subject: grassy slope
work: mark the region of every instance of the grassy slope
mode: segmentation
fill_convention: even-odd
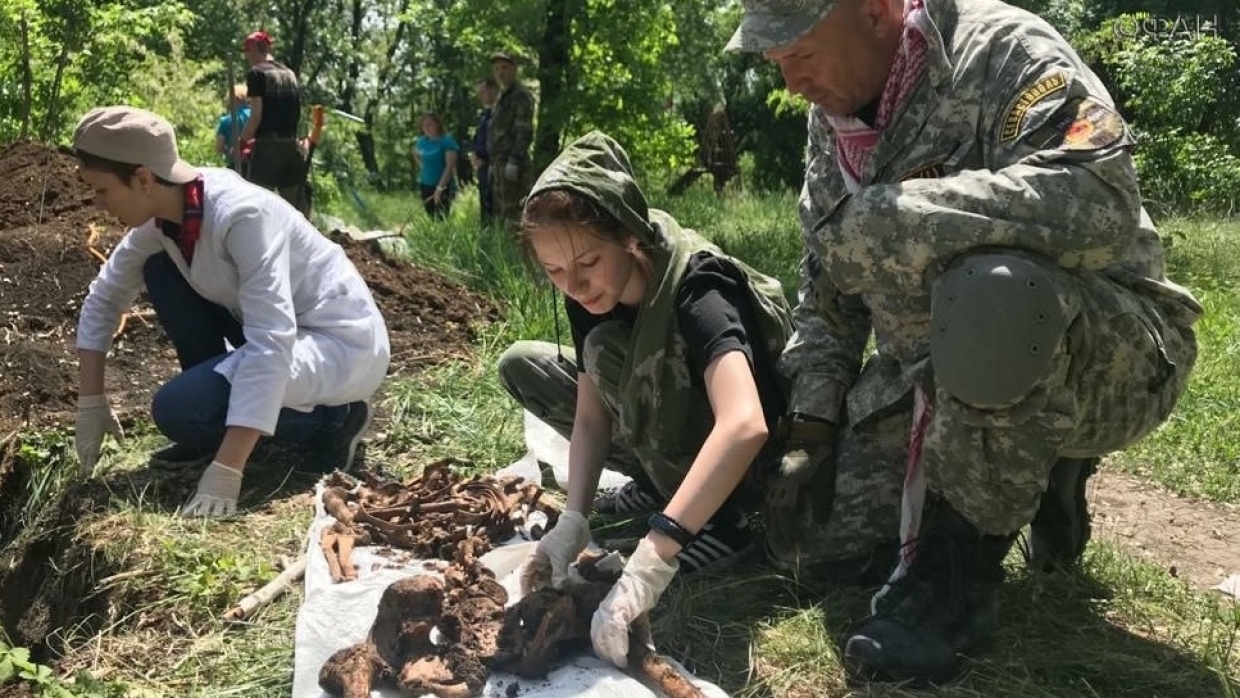
[[[657,613],[656,637],[662,648],[739,695],[806,696],[1092,696],[1121,697],[1238,695],[1240,614],[1235,605],[1189,591],[1182,583],[1107,546],[1093,545],[1078,576],[1029,576],[1013,555],[1003,604],[1004,629],[963,679],[942,690],[916,693],[889,686],[848,686],[838,663],[838,643],[865,615],[867,596],[778,576],[754,567],[672,588]],[[116,495],[107,514],[84,524],[78,536],[112,572],[105,582],[117,603],[101,632],[67,628],[61,633],[73,648],[65,666],[125,684],[124,695],[287,696],[291,684],[292,630],[301,594],[290,594],[245,624],[226,624],[217,619],[239,594],[269,577],[274,559],[299,552],[310,513],[303,496],[308,482],[273,473],[266,482],[248,479],[244,500],[252,512],[236,521],[200,523],[175,519],[163,481],[142,475],[146,452],[160,441],[148,433],[115,452],[105,473]],[[507,322],[487,329],[474,358],[391,382],[383,406],[392,419],[372,441],[370,460],[407,473],[433,458],[452,454],[486,470],[508,463],[522,453],[520,414],[495,381],[493,362],[510,340],[556,336],[547,287],[531,283],[509,240],[477,232],[468,193],[447,225],[432,225],[416,214],[406,229],[413,261],[437,267],[507,302]],[[1189,393],[1172,423],[1109,465],[1139,473],[1173,490],[1235,503],[1240,497],[1235,442],[1227,438],[1240,402],[1236,342],[1240,303],[1233,293],[1240,225],[1177,222],[1171,265],[1182,281],[1191,282],[1212,313],[1201,325],[1203,355]],[[793,197],[717,199],[702,190],[666,204],[683,222],[710,234],[729,250],[792,284],[799,248]],[[349,215],[363,227],[402,226],[416,202],[407,197],[367,197],[371,220]],[[71,467],[65,450],[51,446],[46,455],[49,468]]]

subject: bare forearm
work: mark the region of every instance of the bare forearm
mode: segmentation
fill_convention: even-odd
[[[248,119],[240,137],[238,142],[244,142],[251,139],[255,136],[263,117],[263,109],[262,98],[254,97],[251,100],[251,107],[250,118]]]
[[[720,508],[741,482],[747,470],[766,441],[768,431],[760,417],[755,422],[741,425],[716,424],[704,443],[685,478],[665,509],[665,513],[692,531],[699,531]]]
[[[447,189],[455,173],[457,161],[456,154],[451,152],[446,155],[445,163],[445,167],[438,183],[439,188]]]
[[[106,353],[98,351],[78,349],[79,367],[79,395],[97,395],[104,393],[104,381]]]
[[[697,454],[688,472],[663,512],[692,532],[700,531],[740,484],[747,470],[767,439],[768,431],[756,383],[747,358],[741,351],[730,351],[713,359],[705,372],[705,382],[715,420],[715,424]],[[663,559],[670,560],[681,546],[661,533],[651,532],[649,539]]]
[[[231,426],[226,429],[224,437],[214,459],[220,463],[238,470],[242,470],[262,434],[257,430],[249,427]]]
[[[610,432],[610,425],[578,421],[575,425],[569,447],[569,459],[568,508],[586,515],[590,512],[603,467],[603,463],[611,447]]]

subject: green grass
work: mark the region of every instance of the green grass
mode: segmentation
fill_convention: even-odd
[[[1111,545],[1093,544],[1081,571],[1072,575],[1030,575],[1012,554],[1003,595],[1003,628],[960,679],[945,688],[916,692],[905,687],[848,683],[840,666],[840,643],[866,615],[868,595],[746,567],[672,586],[654,616],[658,647],[737,696],[949,696],[955,698],[1168,698],[1240,695],[1240,609],[1228,600],[1192,591],[1183,582]],[[292,592],[244,623],[225,623],[219,616],[242,594],[271,576],[275,559],[300,553],[311,513],[304,494],[312,481],[277,468],[247,481],[242,503],[251,511],[233,522],[186,522],[174,516],[175,507],[191,482],[145,468],[146,454],[161,441],[146,426],[135,431],[124,447],[110,451],[101,475],[110,495],[103,510],[78,523],[74,545],[89,546],[110,605],[99,623],[61,629],[55,638],[69,649],[61,667],[125,686],[124,696],[287,696],[291,686],[294,622],[302,595]],[[411,261],[443,272],[502,301],[505,320],[482,330],[474,355],[390,381],[379,403],[386,420],[370,439],[368,461],[395,473],[410,474],[431,460],[449,456],[490,471],[522,455],[521,413],[496,381],[494,361],[514,339],[554,338],[558,305],[549,289],[529,275],[512,240],[496,232],[480,232],[474,222],[476,204],[467,190],[447,223],[428,222],[411,195],[365,195],[366,209],[336,212],[363,229],[404,227]],[[1240,224],[1176,221],[1165,228],[1177,234],[1169,256],[1174,277],[1190,285],[1210,310],[1201,324],[1201,358],[1187,396],[1168,425],[1111,463],[1174,490],[1233,503],[1240,500],[1234,424],[1240,403],[1240,367],[1237,363],[1240,302],[1233,290],[1240,279]],[[743,193],[720,201],[705,186],[680,199],[655,202],[793,290],[800,249],[793,195],[764,198]],[[66,467],[62,436],[45,435],[31,443],[48,451],[38,497],[50,502]],[[599,539],[632,534],[632,524],[595,528]],[[561,341],[568,341],[561,312]]]
[[[1240,503],[1240,439],[1234,438],[1240,427],[1240,295],[1236,293],[1240,279],[1240,222],[1200,222],[1177,220],[1162,225],[1163,236],[1172,238],[1168,258],[1169,276],[1191,290],[1206,308],[1196,327],[1199,344],[1198,358],[1187,390],[1168,423],[1152,435],[1112,459],[1124,469],[1151,480],[1175,492],[1230,503]]]
[[[1240,429],[1240,294],[1240,222],[1171,220],[1159,227],[1170,242],[1167,257],[1169,276],[1192,291],[1207,309],[1197,325],[1199,357],[1188,389],[1171,419],[1158,431],[1110,460],[1119,468],[1151,480],[1176,493],[1240,504],[1240,440],[1230,437]],[[548,285],[525,267],[511,238],[493,231],[480,233],[475,222],[476,194],[466,189],[447,223],[432,223],[419,208],[411,215],[412,195],[370,195],[367,208],[380,220],[399,221],[390,228],[405,227],[412,261],[442,270],[460,281],[503,300],[507,307],[505,324],[485,338],[499,350],[514,339],[555,338],[552,310],[559,308]],[[699,230],[726,250],[781,281],[791,301],[795,296],[801,249],[795,194],[761,196],[740,192],[720,200],[704,185],[692,188],[687,196],[668,200],[652,194],[652,205],[670,210],[682,224]],[[343,217],[364,227],[368,221],[356,210],[345,210]],[[561,312],[561,342],[568,339]]]

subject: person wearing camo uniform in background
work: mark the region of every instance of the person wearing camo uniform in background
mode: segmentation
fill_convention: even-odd
[[[494,105],[488,130],[487,150],[490,156],[489,170],[492,184],[491,195],[494,216],[513,228],[520,224],[523,199],[529,190],[532,177],[530,154],[534,130],[535,98],[519,79],[516,59],[506,53],[498,52],[492,55],[491,62],[494,77],[500,88],[500,94]]]
[[[564,296],[575,347],[562,347],[546,342],[518,342],[501,357],[498,370],[503,384],[520,404],[569,439],[568,503],[553,528],[541,539],[523,578],[524,590],[564,585],[569,565],[590,541],[588,518],[605,460],[634,477],[638,493],[629,501],[647,505],[651,532],[639,542],[621,577],[594,617],[591,634],[598,655],[624,666],[631,621],[651,609],[676,574],[723,566],[755,547],[744,511],[745,476],[778,453],[763,450],[785,406],[785,392],[775,364],[792,331],[791,310],[777,281],[750,269],[665,213],[648,207],[623,148],[597,130],[572,143],[541,175],[524,207],[521,236],[526,253]]]
[[[1202,309],[1189,292],[1165,278],[1161,241],[1142,204],[1130,150],[1134,141],[1102,83],[1052,27],[1028,12],[990,0],[744,0],[745,16],[727,48],[762,53],[780,66],[789,89],[811,102],[806,172],[800,207],[805,246],[795,333],[780,362],[792,385],[789,410],[795,419],[827,425],[833,438],[790,443],[768,491],[769,554],[776,565],[829,574],[859,572],[893,538],[903,541],[894,571],[872,604],[872,615],[845,644],[845,665],[864,677],[921,682],[946,680],[959,670],[957,655],[982,640],[991,624],[1004,558],[1021,528],[1031,522],[1030,561],[1040,568],[1074,563],[1089,536],[1084,483],[1102,455],[1124,448],[1165,421],[1183,391],[1197,353],[1193,325]],[[861,361],[871,332],[878,350]]]

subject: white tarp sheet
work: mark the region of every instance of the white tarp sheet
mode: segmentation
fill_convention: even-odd
[[[384,589],[395,581],[415,574],[430,574],[423,562],[379,554],[374,547],[356,548],[352,556],[360,577],[355,581],[333,584],[326,560],[319,545],[322,529],[334,521],[323,509],[320,498],[316,496],[316,515],[309,529],[304,598],[296,624],[293,698],[329,698],[318,686],[318,670],[335,651],[364,640],[375,617],[378,601]],[[517,694],[523,698],[656,698],[661,695],[617,668],[590,655],[583,655],[550,673],[546,680],[531,680],[504,673],[492,674],[481,695],[487,698],[501,698],[515,681],[518,685]],[[532,452],[502,472],[518,473],[536,481],[539,476],[538,459],[551,466],[559,482],[567,477],[567,445],[556,433],[526,413],[526,438]],[[533,550],[534,543],[515,539],[482,557],[508,591],[511,604],[519,598],[518,568]],[[726,693],[714,684],[694,679],[709,698],[728,698]],[[605,472],[604,483],[613,486],[622,483],[625,477]],[[396,690],[372,691],[374,697],[399,698]]]

